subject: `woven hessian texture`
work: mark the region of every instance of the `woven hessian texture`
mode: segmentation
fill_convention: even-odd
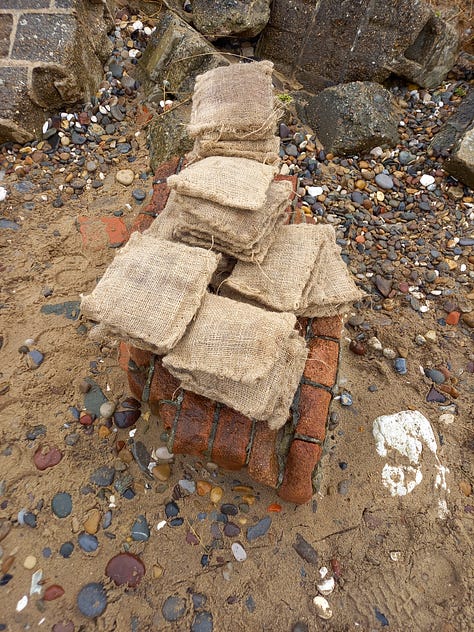
[[[116,256],[91,294],[82,298],[81,309],[84,315],[101,323],[108,333],[133,342],[137,346],[161,354],[167,353],[182,337],[189,323],[199,308],[210,280],[218,264],[219,256],[209,251],[163,240],[150,235],[134,233],[127,244]]]

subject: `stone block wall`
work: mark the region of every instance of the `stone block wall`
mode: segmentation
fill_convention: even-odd
[[[86,101],[94,94],[103,74],[103,65],[111,51],[111,44],[106,34],[113,27],[112,9],[114,0],[0,0],[0,142],[13,141],[23,143],[38,135],[48,113],[67,105]]]

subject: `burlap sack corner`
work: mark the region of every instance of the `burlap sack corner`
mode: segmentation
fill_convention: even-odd
[[[222,156],[246,158],[260,162],[264,164],[275,165],[280,162],[279,149],[280,151],[280,139],[276,135],[269,138],[257,140],[211,140],[203,138],[196,138],[193,149],[187,156],[188,163],[211,156]]]
[[[86,317],[102,324],[109,333],[158,354],[164,354],[171,350],[184,334],[187,326],[199,308],[210,280],[217,266],[220,256],[206,250],[159,239],[150,234],[137,233],[132,234],[128,243],[117,254],[92,293],[82,298],[81,309]]]

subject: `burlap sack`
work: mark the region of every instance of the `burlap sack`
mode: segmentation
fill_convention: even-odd
[[[92,293],[82,298],[81,309],[84,315],[103,324],[107,330],[113,334],[131,341],[138,341],[139,345],[161,355],[170,351],[183,335],[187,326],[199,308],[210,279],[217,266],[219,256],[209,251],[163,240],[150,235],[134,233],[125,247],[117,255]]]
[[[232,272],[235,266],[237,260],[234,258],[223,254],[220,259],[219,263],[210,281],[209,285],[214,292],[218,292],[221,285],[229,276]]]
[[[172,205],[168,205],[168,203],[157,217],[153,221],[148,229],[143,232],[144,235],[149,234],[155,237],[169,241],[173,241],[173,231],[175,227],[176,219],[176,215],[175,210]]]
[[[248,384],[269,374],[279,353],[279,348],[294,330],[296,319],[294,315],[285,313],[277,314],[211,294],[206,294],[199,310],[183,338],[163,360],[164,365],[171,370],[189,373],[199,372],[212,378],[226,378]]]
[[[279,227],[274,240],[261,264],[256,266],[246,262],[239,261],[228,279],[221,285],[220,294],[236,300],[241,300],[277,311],[286,311],[295,312],[302,307],[302,295],[312,273],[321,247],[322,232],[317,225],[302,224]]]
[[[170,214],[176,218],[173,237],[191,244],[215,249],[241,260],[259,262],[263,259],[275,236],[275,227],[281,225],[285,219],[285,213],[292,191],[291,183],[285,181],[271,183],[268,190],[266,202],[259,211],[250,213],[234,208],[191,198],[174,193],[169,198],[167,208],[171,207]]]
[[[281,111],[275,105],[272,83],[273,64],[268,61],[246,64],[237,64],[213,69],[197,77],[193,94],[191,116],[188,132],[192,138],[204,134],[211,138],[222,140],[246,140],[265,138],[273,133]]]
[[[283,426],[288,418],[291,404],[305,366],[308,351],[302,338],[297,332],[292,331],[289,337],[283,341],[275,358],[273,367],[269,375],[250,384],[224,378],[211,377],[207,374],[202,372],[189,372],[169,367],[170,372],[180,381],[183,388],[220,402],[249,417],[261,421],[266,421],[271,429],[277,429]]]
[[[268,189],[277,170],[275,166],[265,165],[249,159],[220,156],[215,156],[206,158],[183,169],[179,174],[170,176],[167,180],[169,187],[184,195],[211,201],[236,208],[247,210],[260,210],[265,202]]]
[[[280,139],[276,136],[269,137],[271,138],[258,140],[233,140],[229,141],[207,140],[201,137],[196,139],[194,145],[193,149],[187,156],[190,162],[212,156],[224,156],[245,158],[257,161],[266,164],[274,165],[280,162],[279,150],[280,148]]]
[[[312,274],[303,292],[301,309],[295,311],[299,315],[309,317],[315,317],[334,316],[345,312],[351,303],[360,299],[362,294],[353,281],[346,265],[340,255],[340,248],[336,243],[336,235],[333,227],[329,225],[318,225],[322,235],[321,249]]]

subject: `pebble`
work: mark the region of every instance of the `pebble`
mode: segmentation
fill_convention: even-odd
[[[57,599],[64,595],[65,591],[60,585],[54,584],[45,589],[43,596],[44,601],[52,601]]]
[[[69,493],[63,492],[59,492],[53,497],[51,506],[54,514],[59,518],[64,518],[70,515],[72,508],[72,499]]]
[[[394,359],[394,367],[397,373],[404,375],[408,372],[407,371],[406,359],[401,357],[399,357]]]
[[[107,595],[103,585],[97,582],[92,582],[82,587],[77,596],[77,600],[76,601],[78,608],[83,615],[90,618],[95,618],[103,614],[107,606]]]
[[[426,397],[426,401],[429,402],[435,402],[442,403],[446,402],[447,398],[441,393],[432,386]]]
[[[115,475],[115,468],[108,466],[101,466],[94,471],[90,476],[89,479],[90,482],[100,487],[107,487],[111,485],[114,479]]]
[[[159,448],[155,449],[152,453],[152,457],[159,460],[165,461],[169,461],[173,460],[174,456],[173,454],[169,452],[166,446],[160,446]]]
[[[179,508],[177,504],[173,501],[169,501],[165,506],[165,514],[167,518],[171,518],[177,516],[179,513]]]
[[[312,565],[318,565],[318,555],[316,551],[310,543],[305,540],[301,534],[297,533],[296,536],[296,541],[293,545],[294,550],[296,551],[299,556],[307,562]]]
[[[248,542],[251,542],[262,536],[266,534],[272,523],[272,518],[269,516],[267,516],[262,519],[255,525],[248,528],[246,535]]]
[[[130,587],[136,587],[141,581],[145,574],[145,565],[139,557],[130,553],[119,553],[119,554],[110,559],[106,567],[105,572],[106,576],[110,578],[118,586],[126,584]]]
[[[440,415],[439,420],[440,422],[446,425],[450,425],[454,423],[455,419],[455,415],[450,413],[442,413],[444,414]]]
[[[119,170],[116,174],[116,181],[123,185],[128,186],[132,184],[134,180],[135,176],[133,170],[129,169],[125,169],[123,170]]]
[[[111,418],[115,410],[116,406],[114,402],[107,401],[100,405],[99,411],[100,417],[105,418]]]
[[[138,202],[141,202],[146,198],[146,194],[143,190],[139,189],[135,189],[132,191],[132,195],[134,199]]]
[[[392,189],[394,185],[392,177],[383,173],[382,173],[375,175],[375,181],[378,186],[383,189],[388,190]]]
[[[293,625],[291,632],[309,632],[309,629],[307,624],[299,621]]]
[[[191,625],[190,632],[213,632],[213,617],[211,612],[207,611],[197,612]]]
[[[75,627],[73,622],[69,620],[70,621],[65,621],[54,624],[52,628],[52,632],[73,632],[75,631]]]
[[[55,446],[47,447],[40,446],[36,451],[33,458],[34,463],[38,470],[42,471],[48,468],[55,466],[62,460],[63,456],[62,452],[57,448]]]
[[[61,545],[61,546],[59,550],[60,555],[64,558],[66,559],[70,557],[74,550],[74,544],[71,542],[66,542]]]
[[[113,416],[114,423],[118,428],[123,429],[129,428],[136,424],[141,414],[140,410],[125,410],[121,411],[116,411]]]
[[[313,604],[316,610],[317,615],[321,618],[327,620],[331,618],[333,614],[328,602],[323,596],[319,595],[313,598]]]
[[[139,515],[133,524],[131,532],[131,536],[134,541],[147,541],[150,537],[150,531],[145,515]]]
[[[181,490],[183,492],[187,495],[195,493],[196,489],[196,483],[192,480],[185,479],[181,479],[178,483]]]
[[[23,563],[24,568],[31,570],[35,567],[37,563],[37,559],[36,557],[32,555],[28,555],[25,559]]]
[[[472,492],[472,486],[469,482],[465,480],[461,480],[459,483],[459,488],[462,494],[467,497],[471,496]]]
[[[99,545],[98,541],[97,536],[83,532],[78,536],[78,543],[80,547],[84,552],[89,553],[96,551]]]
[[[223,494],[223,489],[220,487],[213,487],[210,492],[210,498],[211,502],[215,504],[219,503],[222,498]]]
[[[99,527],[101,516],[101,512],[97,509],[92,509],[89,514],[86,520],[84,521],[83,526],[85,532],[92,535],[97,533]]]
[[[433,382],[437,384],[441,384],[445,382],[446,381],[446,377],[445,376],[441,371],[434,369],[429,368],[425,368],[424,371],[425,376],[432,380]]]
[[[349,493],[350,481],[349,479],[344,479],[338,483],[338,487],[337,487],[339,495],[346,495]]]
[[[227,522],[229,523],[225,524],[223,532],[228,537],[234,537],[238,536],[241,532],[241,528],[239,526],[232,522]]]
[[[39,367],[43,363],[44,359],[44,355],[40,351],[36,350],[32,350],[27,353],[26,357],[27,361],[27,364],[30,369],[35,369]]]
[[[159,480],[165,482],[170,478],[171,472],[171,468],[169,463],[162,463],[153,467],[152,472],[153,476]]]
[[[242,545],[238,542],[234,542],[231,546],[231,549],[235,559],[239,562],[244,562],[247,558],[247,554],[245,550]]]
[[[162,613],[165,620],[169,622],[173,622],[177,621],[185,615],[186,609],[186,601],[184,598],[174,595],[166,598],[162,606]]]
[[[423,187],[427,187],[435,183],[435,178],[432,176],[428,174],[423,174],[420,179],[420,183]]]

